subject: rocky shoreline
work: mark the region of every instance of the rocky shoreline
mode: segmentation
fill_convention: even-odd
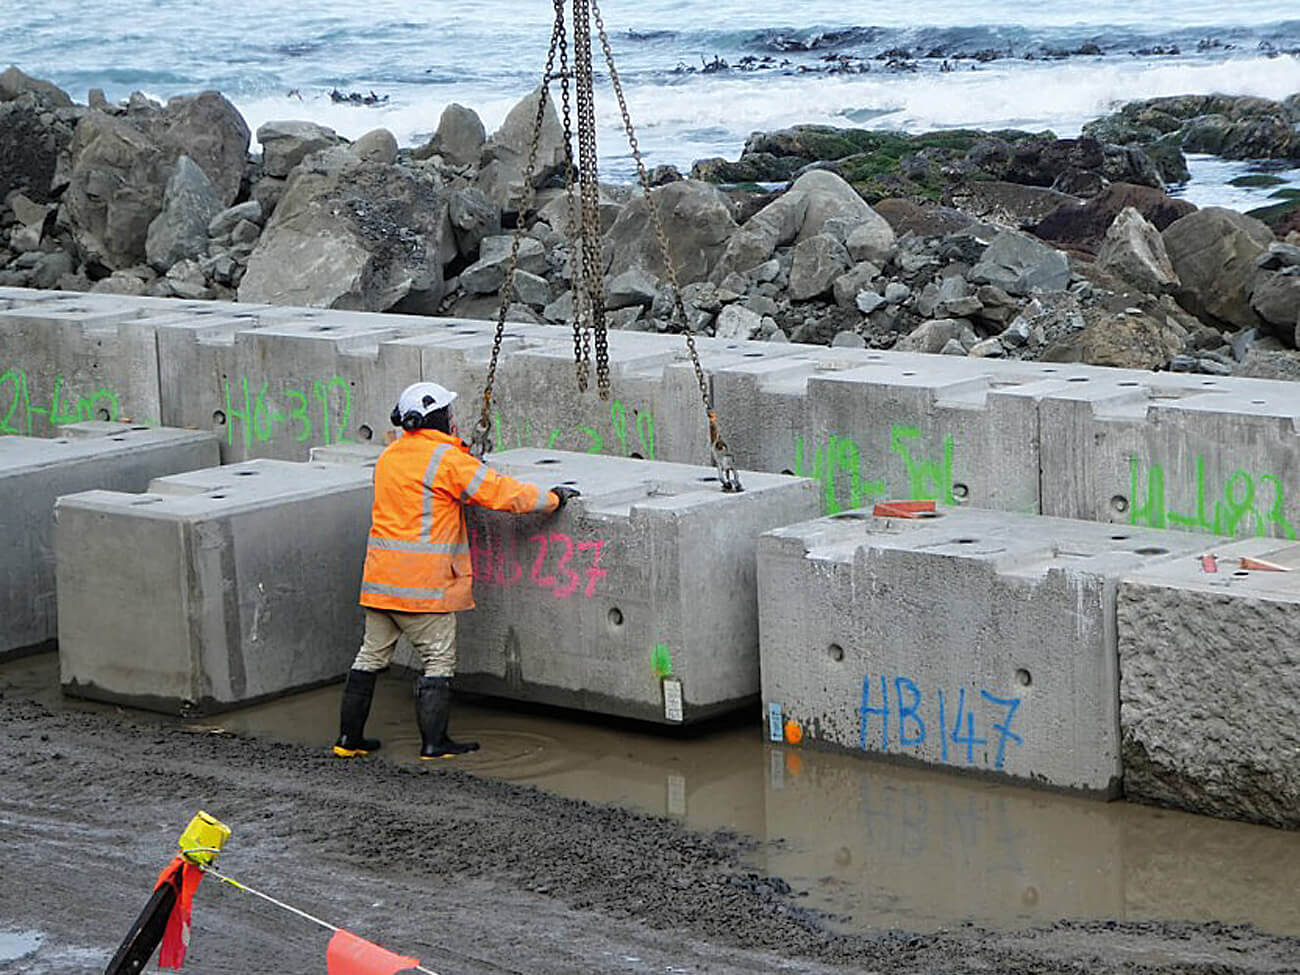
[[[1187,175],[1184,151],[1300,166],[1300,93],[1281,102],[1217,95],[1157,99],[1130,105],[1087,126],[1078,139],[1056,139],[1051,133],[947,131],[918,135],[809,125],[752,135],[738,160],[699,160],[686,178],[670,166],[651,173],[692,329],[714,336],[1300,379],[1300,188],[1276,189],[1276,203],[1247,215],[1220,208],[1199,209],[1165,192]],[[390,132],[379,128],[351,143],[321,125],[301,121],[269,122],[253,134],[230,102],[214,91],[157,103],[139,94],[115,105],[93,90],[83,106],[56,87],[9,68],[0,79],[0,285],[472,317],[494,315],[517,223],[525,227],[510,319],[565,324],[572,307],[562,131],[552,105],[545,116],[534,207],[521,215],[523,173],[537,93],[522,100],[490,137],[473,110],[450,104],[426,146],[401,149]],[[640,190],[609,184],[600,199],[610,326],[658,332],[679,330]]]

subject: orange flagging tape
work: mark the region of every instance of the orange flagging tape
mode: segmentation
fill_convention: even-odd
[[[334,934],[327,949],[327,975],[390,975],[419,966],[419,959],[399,955],[340,928]]]
[[[880,517],[914,518],[924,514],[931,514],[935,512],[936,506],[934,501],[920,500],[896,500],[876,503],[873,509],[873,516]]]
[[[1243,557],[1239,559],[1241,569],[1248,570],[1262,571],[1285,572],[1292,571],[1287,567],[1263,559],[1248,557]]]
[[[183,966],[191,936],[192,902],[202,877],[201,870],[178,855],[162,870],[154,889],[170,884],[177,890],[177,898],[168,919],[160,947],[158,963],[158,968],[178,970]]]

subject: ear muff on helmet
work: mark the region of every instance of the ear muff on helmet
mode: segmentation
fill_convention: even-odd
[[[404,431],[413,432],[426,426],[427,414],[412,410],[408,410],[404,415],[400,411],[400,406],[395,406],[390,415],[390,421],[393,426],[400,426]],[[426,395],[423,399],[423,404],[426,408],[433,404],[434,399]]]

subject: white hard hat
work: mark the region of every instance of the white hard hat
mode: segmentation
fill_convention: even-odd
[[[415,413],[422,417],[448,406],[457,398],[457,394],[436,383],[428,382],[417,382],[407,387],[400,395],[393,413],[393,423],[399,426],[408,413]]]

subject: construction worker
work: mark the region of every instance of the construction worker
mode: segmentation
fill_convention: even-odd
[[[455,671],[456,612],[473,608],[472,565],[463,504],[474,504],[514,514],[555,512],[580,492],[567,486],[545,490],[500,474],[473,457],[457,434],[450,407],[457,395],[435,383],[419,382],[403,390],[390,420],[404,432],[383,451],[375,466],[372,520],[359,603],[365,608],[365,636],[345,683],[340,710],[340,735],[332,750],[339,757],[356,757],[380,748],[380,741],[363,737],[378,672],[389,665],[398,637],[406,635],[423,662],[423,674],[416,682],[416,716],[422,739],[421,759],[446,758],[477,750],[477,742],[454,742],[447,734],[452,676]]]

